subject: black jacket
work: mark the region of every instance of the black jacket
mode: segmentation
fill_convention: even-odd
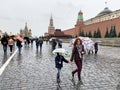
[[[63,57],[64,56],[58,55],[55,57],[55,67],[58,68],[62,68],[63,66],[63,61],[67,63],[69,62]]]
[[[2,45],[7,46],[8,44],[8,39],[5,37],[4,36],[1,40]]]

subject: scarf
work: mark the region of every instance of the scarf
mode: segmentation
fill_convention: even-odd
[[[82,45],[76,45],[76,47],[78,51],[80,59],[82,58],[81,51],[82,53]]]

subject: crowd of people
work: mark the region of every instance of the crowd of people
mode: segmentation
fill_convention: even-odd
[[[40,46],[40,52],[42,50],[42,46],[43,42],[42,38],[31,39],[27,37],[24,37],[24,38],[20,36],[16,37],[16,38],[12,36],[9,36],[7,35],[5,33],[1,39],[1,43],[3,47],[3,51],[5,55],[8,51],[8,47],[10,52],[10,53],[14,53],[13,52],[16,45],[20,54],[21,54],[21,50],[23,46],[24,45],[29,47],[31,43],[31,46],[33,46],[33,43],[35,40],[36,46],[37,51]]]
[[[78,82],[82,84],[83,83],[81,77],[82,66],[83,56],[85,54],[84,45],[82,44],[82,40],[80,38],[76,38],[74,42],[71,55],[70,60],[65,59],[64,55],[61,55],[63,54],[58,52],[56,55],[55,60],[55,66],[57,69],[57,74],[56,79],[57,77],[57,82],[58,82],[62,81],[60,80],[60,76],[61,70],[63,66],[63,62],[70,63],[70,64],[74,61],[77,68],[71,72],[72,79],[70,80],[74,81],[74,76],[76,72],[78,77]],[[13,53],[13,49],[15,46],[15,44],[18,48],[19,53],[21,53],[21,50],[23,46],[22,42],[23,43],[24,42],[20,39],[23,37],[18,36],[20,37],[16,39],[16,40],[12,37],[5,35],[1,38],[1,44],[3,45],[3,49],[4,53],[7,53],[7,49],[9,45],[10,51],[9,49],[10,53]],[[30,43],[32,47],[33,43],[33,41],[35,41],[36,49],[36,50],[40,49],[38,50],[42,51],[43,39],[41,38],[37,38],[34,40],[30,40],[28,37],[27,39],[25,38],[23,39],[24,41],[25,46],[29,46]],[[58,45],[58,48],[62,48],[62,42],[64,42],[60,39],[52,39],[50,43],[52,47],[52,50],[55,50],[57,45]],[[94,45],[95,53],[96,55],[98,51],[98,44],[97,41]]]

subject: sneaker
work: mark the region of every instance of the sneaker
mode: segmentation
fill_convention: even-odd
[[[60,83],[60,79],[57,79],[57,83]]]
[[[83,85],[83,84],[82,80],[79,80],[78,83]]]

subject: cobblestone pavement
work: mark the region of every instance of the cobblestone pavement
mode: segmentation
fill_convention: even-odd
[[[9,53],[10,51],[8,46],[8,53],[4,54],[3,52],[3,48],[1,44],[0,45],[0,68],[2,66],[11,55],[11,53]],[[16,48],[12,49],[15,50],[15,49]]]
[[[100,46],[99,49],[98,55],[86,55],[84,56],[82,73],[82,77],[83,85],[79,84],[77,84],[77,75],[75,75],[75,81],[76,85],[72,85],[74,84],[70,81],[71,77],[71,71],[75,69],[76,68],[74,63],[70,64],[68,64],[64,63],[64,67],[62,68],[61,79],[61,83],[58,85],[56,82],[56,71],[54,63],[54,57],[55,57],[51,52],[51,47],[49,44],[45,44],[44,42],[42,52],[38,51],[36,51],[35,47],[23,47],[22,54],[18,54],[18,52],[13,58],[5,70],[0,78],[0,90],[120,90],[120,53],[119,55],[120,48]],[[71,50],[68,44],[67,43],[63,43],[63,48],[65,48],[71,51]],[[0,61],[1,65],[2,66],[3,56],[2,52],[0,50],[0,54],[2,57],[0,57]]]

